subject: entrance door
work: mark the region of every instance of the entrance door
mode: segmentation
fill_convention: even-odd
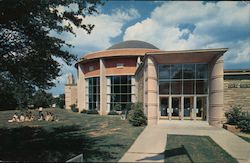
[[[172,119],[181,119],[181,97],[172,97]]]
[[[206,116],[207,112],[206,114],[207,104],[207,97],[197,97],[196,100],[196,109],[197,107],[196,112],[196,119],[205,120],[206,120]]]
[[[184,97],[184,111],[183,113],[184,119],[193,119],[193,112],[192,112],[194,107],[193,103],[194,99],[194,97]]]
[[[169,98],[167,97],[160,97],[160,111],[161,117],[163,117],[168,118],[169,116],[169,111],[168,113],[169,107]]]

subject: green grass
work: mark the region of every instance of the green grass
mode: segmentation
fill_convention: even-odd
[[[200,136],[178,135],[168,135],[167,138],[167,143],[165,153],[165,162],[183,162],[187,163],[192,162],[215,162],[213,163],[221,162],[236,163],[237,161],[219,146],[209,137],[207,136]]]
[[[106,116],[92,115],[73,113],[73,112],[60,109],[47,109],[54,113],[59,120],[53,122],[39,121],[16,123],[8,123],[7,120],[12,118],[14,111],[0,111],[0,161],[46,161],[65,161],[79,154],[83,153],[85,162],[101,162],[105,161],[109,162],[118,161],[128,149],[144,128],[145,127],[133,127],[126,121],[120,119],[120,116]],[[33,111],[35,115],[38,115],[38,111]]]
[[[238,137],[240,137],[244,140],[248,142],[249,144],[250,142],[250,137],[240,136]]]

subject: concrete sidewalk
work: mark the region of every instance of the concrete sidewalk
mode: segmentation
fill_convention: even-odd
[[[193,135],[210,136],[213,140],[233,157],[240,162],[250,162],[250,143],[248,143],[242,139],[230,132],[221,128],[213,127],[214,126],[209,126],[207,122],[201,121],[169,121],[163,120],[165,121],[160,121],[158,125],[152,126],[147,126],[143,132],[139,136],[131,147],[119,161],[120,162],[164,162],[164,153],[167,140],[167,134],[188,135]]]

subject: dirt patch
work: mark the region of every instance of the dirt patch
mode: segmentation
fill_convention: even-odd
[[[115,128],[109,129],[105,128],[105,130],[101,130],[88,132],[88,135],[92,137],[97,137],[101,136],[110,135],[116,132],[122,128]]]

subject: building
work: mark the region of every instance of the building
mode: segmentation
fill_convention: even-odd
[[[70,76],[65,88],[66,108],[70,110],[70,105],[76,103],[80,111],[85,110],[97,109],[102,116],[113,110],[123,110],[130,102],[142,102],[144,107],[144,112],[148,120],[148,125],[157,124],[159,119],[166,119],[170,120],[174,119],[183,120],[201,120],[208,121],[210,125],[220,126],[224,120],[225,102],[228,110],[231,104],[230,91],[226,93],[225,99],[230,101],[224,102],[224,65],[223,55],[228,49],[224,48],[214,49],[190,50],[178,51],[163,51],[151,44],[141,41],[132,40],[119,43],[112,46],[105,50],[84,55],[75,65],[78,71],[77,84],[73,82],[72,76]],[[225,75],[230,76],[241,73],[246,78],[244,87],[246,91],[244,95],[250,95],[249,77],[250,71],[242,72],[236,72],[228,71]],[[227,78],[227,85],[231,82],[231,78]]]

